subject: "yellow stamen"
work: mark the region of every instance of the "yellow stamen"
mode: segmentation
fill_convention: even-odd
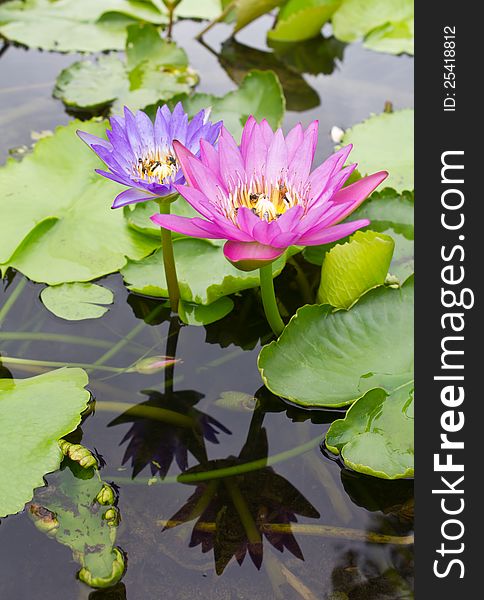
[[[179,168],[175,158],[171,153],[163,154],[158,151],[154,152],[150,152],[144,156],[139,158],[137,164],[134,165],[134,174],[144,180],[161,183],[167,178],[175,176]]]
[[[232,219],[235,220],[237,209],[241,207],[246,207],[263,220],[270,222],[277,219],[289,209],[299,203],[297,196],[289,191],[285,184],[281,184],[277,186],[267,186],[263,184],[254,184],[248,187],[238,188],[232,198],[233,204],[235,211]]]

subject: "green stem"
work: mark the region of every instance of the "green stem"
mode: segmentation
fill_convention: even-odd
[[[112,348],[112,342],[98,339],[72,335],[58,334],[53,334],[41,332],[0,332],[0,341],[40,341],[44,342],[48,341],[62,343],[76,344],[107,349]]]
[[[47,367],[52,367],[56,368],[61,367],[76,367],[88,369],[94,369],[117,373],[127,371],[123,368],[103,366],[98,366],[88,363],[68,363],[60,361],[46,361],[20,358],[16,357],[12,357],[0,356],[0,362],[4,364],[9,364],[22,366]]]
[[[178,308],[180,296],[173,249],[173,245],[171,231],[161,227],[161,231],[162,247],[164,267],[168,290],[168,292],[171,308],[173,312],[178,313]],[[159,200],[159,208],[160,214],[170,214],[170,209],[171,203],[167,201]]]
[[[307,442],[289,450],[264,458],[233,466],[197,473],[189,473],[176,476],[169,476],[156,482],[161,484],[180,483],[194,483],[233,476],[238,475],[268,467],[290,459],[303,454],[318,446],[322,441],[323,437],[320,435]],[[130,478],[109,476],[111,481],[122,484],[146,484],[151,480],[147,478],[137,478],[135,481]]]
[[[178,427],[190,428],[194,428],[196,423],[193,419],[187,416],[168,409],[153,407],[137,404],[130,404],[123,402],[96,401],[95,411],[117,412],[121,411],[125,414],[128,410],[131,416],[155,420],[171,424]]]
[[[234,479],[228,478],[224,482],[226,488],[229,493],[233,504],[238,514],[250,544],[259,544],[263,541],[261,535],[254,520],[247,503]]]
[[[264,309],[267,320],[276,337],[280,335],[284,329],[284,322],[283,322],[278,309],[274,290],[272,270],[272,264],[270,264],[260,268],[260,285]]]
[[[195,36],[195,39],[199,40],[210,30],[218,23],[223,21],[236,6],[236,0],[230,2],[222,12],[219,16],[214,19],[203,29]]]
[[[26,286],[27,280],[24,278],[19,282],[14,290],[8,299],[0,310],[0,326],[6,318],[10,310],[13,306],[23,290]]]

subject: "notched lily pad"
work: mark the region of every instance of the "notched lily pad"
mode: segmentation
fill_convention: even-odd
[[[341,0],[288,0],[281,9],[278,16],[277,22],[274,28],[268,32],[268,38],[272,41],[277,41],[292,42],[306,40],[319,35],[324,24],[329,21],[333,14],[341,4]]]
[[[413,417],[414,401],[413,380],[389,394],[384,389],[374,389],[369,391],[350,408],[344,419],[340,419],[332,423],[327,433],[325,442],[328,449],[335,454],[340,454],[346,466],[358,472],[386,479],[413,477],[414,469]]]
[[[42,290],[41,297],[44,306],[55,315],[66,320],[81,320],[102,317],[109,309],[102,304],[112,304],[114,297],[112,291],[102,286],[89,283],[78,283],[68,283],[57,286],[50,286]]]
[[[34,377],[23,379],[0,379],[0,453],[2,457],[0,464],[0,517],[19,512],[32,497],[34,489],[44,485],[43,475],[59,468],[62,456],[58,440],[75,429],[81,421],[81,414],[86,408],[91,394],[84,388],[88,382],[87,374],[80,368],[64,368]]]
[[[291,320],[279,339],[264,347],[260,352],[258,364],[264,384],[276,395],[306,407],[339,407],[349,405],[363,396],[370,389],[381,387],[390,392],[411,379],[413,371],[413,278],[409,278],[401,289],[381,287],[368,293],[349,311],[333,311],[329,305],[309,305],[301,308]]]

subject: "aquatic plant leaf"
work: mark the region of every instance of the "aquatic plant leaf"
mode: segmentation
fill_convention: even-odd
[[[414,141],[414,109],[407,109],[389,113],[384,113],[374,116],[346,131],[342,141],[342,145],[353,143],[354,147],[352,153],[351,160],[358,163],[358,170],[361,175],[366,175],[383,168],[388,171],[389,175],[385,183],[389,187],[393,188],[398,192],[414,189],[414,157],[413,153]]]
[[[41,299],[45,307],[58,317],[68,320],[80,320],[94,318],[98,318],[104,315],[109,309],[102,304],[112,304],[114,297],[112,291],[102,286],[89,283],[68,283],[44,288],[41,293]]]
[[[369,230],[356,232],[346,243],[334,246],[325,256],[322,268],[320,285],[316,299],[322,304],[329,304],[337,308],[349,309],[364,294],[368,291],[384,284],[392,257],[394,248],[394,242],[392,238],[386,235]]]
[[[57,0],[53,2],[49,0],[14,0],[0,6],[0,34],[9,40],[34,48],[64,52],[97,52],[105,50],[122,50],[126,42],[126,27],[138,21],[143,21],[158,24],[165,23],[167,19],[166,14],[162,14],[150,0],[84,0]]]
[[[60,73],[57,79],[53,94],[72,109],[95,112],[104,109],[110,105],[113,113],[122,112],[123,107],[128,106],[133,111],[149,105],[165,101],[179,94],[188,94],[198,81],[198,77],[194,71],[188,68],[188,60],[185,52],[174,43],[162,39],[156,27],[146,24],[137,24],[127,27],[126,63],[116,56],[102,55],[93,60],[83,60],[74,63]]]
[[[224,42],[218,55],[219,62],[232,80],[239,85],[250,70],[257,69],[268,69],[275,72],[282,86],[286,102],[287,110],[300,111],[309,110],[316,107],[321,103],[318,93],[309,85],[301,74],[291,66],[286,65],[284,61],[273,52],[268,52],[242,44],[233,38],[230,38]]]
[[[72,550],[74,559],[80,563],[79,579],[94,588],[104,588],[112,586],[120,580],[125,571],[125,562],[123,554],[115,545],[117,526],[120,518],[118,510],[115,506],[116,495],[112,487],[102,481],[98,470],[94,467],[84,468],[67,458],[63,463],[61,470],[47,477],[47,487],[36,492],[32,501],[28,506],[28,513],[38,529]]]
[[[413,26],[414,14],[414,0],[344,0],[334,15],[332,20],[334,35],[339,39],[346,42],[352,42],[364,37],[364,45],[373,50],[398,54],[405,52],[413,55],[414,47],[414,30]]]
[[[252,70],[243,79],[238,89],[228,92],[224,97],[217,97],[207,94],[196,94],[188,98],[180,98],[187,113],[192,116],[203,108],[212,107],[210,116],[212,123],[222,119],[226,128],[239,140],[244,125],[251,114],[259,121],[265,118],[274,129],[281,125],[285,110],[285,98],[281,84],[276,74],[271,71]]]
[[[335,454],[340,454],[346,466],[358,472],[386,479],[413,477],[414,469],[413,415],[414,405],[413,381],[389,393],[382,389],[374,389],[369,391],[352,405],[344,419],[338,419],[332,423],[327,433],[325,442],[328,449]]]
[[[334,312],[329,305],[309,305],[301,308],[291,320],[279,339],[264,347],[260,352],[258,364],[264,384],[275,394],[306,407],[339,407],[348,405],[360,398],[369,390],[380,387],[390,392],[413,378],[413,278],[409,278],[400,289],[383,287],[367,292],[349,312],[341,310]]]
[[[253,21],[284,3],[285,0],[236,0],[235,5],[236,19],[235,32],[236,32],[245,27]]]
[[[369,227],[360,231],[368,229],[388,235],[394,240],[395,247],[391,264],[389,268],[390,274],[397,277],[402,284],[414,271],[414,193],[405,191],[400,194],[390,188],[386,188],[380,192],[375,192],[352,214],[351,219],[367,219],[371,221]],[[304,258],[313,264],[321,265],[327,252],[336,245],[345,242],[348,238],[334,244],[330,244],[305,248],[303,252]]]
[[[181,301],[179,307],[179,314],[180,318],[185,324],[197,326],[202,326],[211,324],[223,318],[233,310],[234,306],[233,300],[227,297],[223,297],[208,305],[189,303]]]
[[[285,64],[292,69],[302,74],[306,73],[316,75],[321,74],[329,74],[333,73],[338,61],[342,61],[344,54],[345,44],[333,37],[327,38],[320,34],[310,39],[296,42],[284,42],[268,40],[268,44],[278,58]]]
[[[62,283],[91,280],[118,270],[126,264],[128,258],[139,259],[151,253],[161,243],[153,238],[140,234],[128,226],[121,211],[112,211],[110,207],[114,198],[119,191],[119,185],[99,176],[93,169],[102,167],[102,163],[78,138],[75,132],[81,125],[81,121],[74,121],[65,127],[59,127],[53,136],[39,140],[32,153],[19,163],[11,159],[0,170],[0,189],[4,190],[0,197],[0,269],[4,273],[10,265],[34,281],[56,285]],[[105,129],[105,122],[82,122],[82,130],[102,137]]]
[[[2,458],[0,462],[0,517],[19,512],[32,497],[34,489],[44,485],[43,475],[59,468],[62,454],[57,441],[75,429],[81,421],[81,413],[86,409],[90,394],[85,388],[88,382],[87,374],[80,368],[64,368],[30,378],[22,379],[0,379],[0,451]]]
[[[274,29],[268,31],[268,39],[274,41],[292,42],[306,40],[319,35],[324,24],[329,21],[334,12],[339,8],[342,0],[289,0],[281,9],[278,16],[277,22]]]
[[[222,11],[222,4],[220,0],[182,0],[175,10],[175,17],[190,19],[199,19],[212,20],[219,16]]]
[[[185,302],[199,304],[209,305],[222,297],[247,289],[259,286],[259,271],[244,272],[239,270],[230,264],[224,256],[222,248],[202,239],[179,238],[174,240],[173,244],[181,297]],[[167,297],[167,286],[164,272],[162,251],[160,250],[141,261],[130,261],[121,272],[129,290],[141,294],[159,297]],[[283,255],[273,263],[273,271],[275,276],[281,272],[287,256]]]

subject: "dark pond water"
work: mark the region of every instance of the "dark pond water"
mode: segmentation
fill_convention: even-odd
[[[235,311],[223,321],[205,328],[177,327],[154,301],[129,295],[118,276],[109,276],[102,283],[116,293],[116,303],[103,319],[72,324],[56,318],[44,309],[38,297],[43,286],[27,283],[0,328],[0,350],[4,355],[65,363],[97,363],[102,367],[126,367],[144,355],[165,354],[167,336],[182,362],[175,367],[173,389],[160,374],[146,375],[89,369],[91,391],[96,402],[96,411],[85,419],[75,438],[104,457],[103,479],[118,484],[121,519],[117,542],[126,554],[129,568],[116,589],[94,592],[76,579],[78,567],[69,550],[37,531],[25,513],[5,519],[0,523],[0,599],[9,600],[127,599],[142,600],[201,598],[219,599],[392,600],[412,598],[412,547],[396,543],[376,544],[361,539],[369,533],[406,537],[412,530],[412,482],[383,482],[355,475],[321,452],[319,445],[330,422],[342,413],[294,409],[263,390],[255,362],[262,342],[270,339],[254,290],[237,297]],[[192,40],[199,25],[188,22],[176,26],[176,39],[187,49],[193,66],[202,74],[201,90],[221,94],[232,88],[246,67],[269,66],[278,69],[289,93],[286,125],[319,117],[321,125],[320,156],[331,151],[330,129],[334,124],[344,128],[380,111],[388,100],[397,108],[412,106],[413,66],[411,59],[367,52],[358,45],[344,46],[332,40],[299,46],[290,53],[269,54],[263,35],[270,22],[263,19],[240,35],[237,42],[222,43],[229,30],[221,25],[207,36],[208,48]],[[0,57],[0,155],[3,162],[10,148],[31,143],[30,132],[48,130],[71,119],[50,95],[56,74],[77,58],[8,47]],[[236,482],[256,518],[279,523],[298,517],[293,533],[264,539],[262,552],[257,548],[239,565],[231,554],[241,555],[244,544],[227,493],[218,493],[219,504],[212,507],[213,517],[227,503],[219,534],[193,529],[197,520],[163,531],[163,522],[180,512],[186,516],[188,499],[203,488],[175,482],[186,457],[190,468],[203,461],[205,449],[208,460],[225,462],[205,465],[206,470],[268,457],[272,465],[240,477]],[[125,415],[121,402],[130,405],[146,402],[155,407],[168,407],[198,417],[205,439],[156,420]],[[276,283],[289,312],[301,304],[294,268],[289,266]],[[11,273],[0,288],[0,308],[23,282],[21,274]],[[41,371],[8,366],[14,377],[26,377]],[[285,66],[284,60],[314,73],[298,77]],[[228,392],[240,393],[231,409],[223,404]],[[168,472],[164,483],[149,481],[153,472]],[[317,284],[317,271],[306,267],[308,276]],[[258,397],[257,410],[251,397]]]

